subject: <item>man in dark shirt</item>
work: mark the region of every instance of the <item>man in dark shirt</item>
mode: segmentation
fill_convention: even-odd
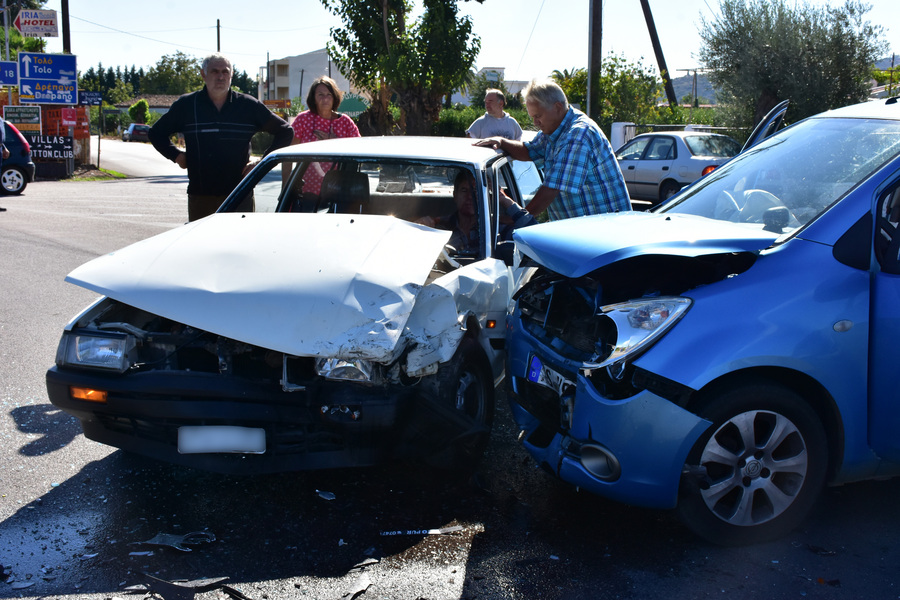
[[[189,220],[193,221],[214,213],[250,168],[250,140],[256,132],[265,131],[275,136],[267,152],[289,145],[294,133],[285,121],[273,113],[260,101],[252,96],[231,90],[232,66],[229,60],[221,54],[213,54],[203,60],[201,70],[205,85],[202,90],[181,96],[161,118],[150,128],[149,139],[160,153],[188,171],[188,206]],[[171,141],[171,135],[180,133],[184,136],[185,150],[178,149]]]

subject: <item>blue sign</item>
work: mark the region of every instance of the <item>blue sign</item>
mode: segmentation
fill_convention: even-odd
[[[85,91],[79,90],[78,94],[79,98],[79,105],[87,105],[98,106],[102,104],[102,92],[96,91]]]
[[[77,85],[76,56],[67,54],[19,53],[18,57],[20,102],[33,103],[76,105],[78,100]]]
[[[18,74],[17,63],[13,61],[0,61],[0,85],[9,85],[14,86],[18,84]]]

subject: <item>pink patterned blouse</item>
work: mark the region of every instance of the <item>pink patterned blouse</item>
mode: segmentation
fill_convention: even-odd
[[[321,138],[315,133],[329,138],[360,137],[359,130],[351,118],[346,115],[340,115],[335,119],[325,119],[308,110],[299,114],[292,123],[296,143],[304,143],[317,141]],[[306,193],[319,194],[324,174],[333,166],[329,163],[312,163],[304,175],[304,186],[303,191]]]

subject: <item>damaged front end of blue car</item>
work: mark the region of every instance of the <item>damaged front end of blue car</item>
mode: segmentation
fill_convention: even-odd
[[[523,265],[531,267],[515,297],[514,309],[507,323],[508,355],[507,388],[521,443],[541,467],[568,483],[619,502],[654,508],[674,508],[688,452],[712,423],[685,409],[696,390],[640,367],[634,362],[673,329],[691,309],[694,302],[687,292],[746,271],[756,261],[757,251],[771,243],[771,235],[735,236],[702,223],[705,233],[692,236],[690,243],[667,238],[666,230],[678,231],[681,236],[693,226],[691,217],[670,218],[642,213],[598,216],[523,230],[516,235]]]

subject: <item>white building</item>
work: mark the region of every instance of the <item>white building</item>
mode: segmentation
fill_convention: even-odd
[[[476,76],[484,75],[487,80],[497,82],[502,81],[510,95],[516,95],[530,82],[526,81],[519,81],[515,80],[509,81],[505,79],[505,68],[501,67],[484,67],[477,72]],[[471,105],[471,99],[469,98],[468,93],[464,94],[457,91],[450,97],[453,104],[460,103],[467,105]]]
[[[339,71],[328,55],[325,48],[308,53],[269,61],[267,67],[260,67],[260,78],[259,97],[263,100],[290,100],[299,96],[305,107],[306,98],[309,92],[309,88],[313,80],[323,75],[329,76],[336,81],[338,88],[345,92],[353,91],[349,82]]]

